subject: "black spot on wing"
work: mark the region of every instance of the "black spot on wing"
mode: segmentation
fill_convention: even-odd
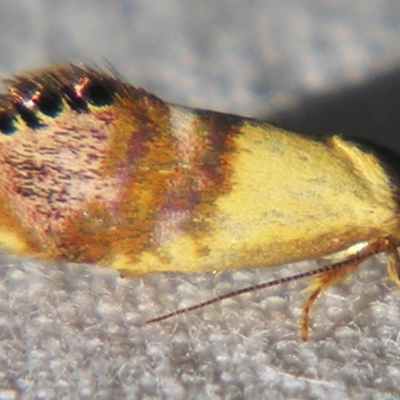
[[[20,101],[15,103],[15,109],[19,115],[26,124],[29,127],[35,129],[39,128],[43,125],[37,115],[35,111],[26,106],[25,102]]]
[[[33,100],[37,107],[39,111],[47,116],[54,117],[59,114],[62,110],[62,98],[59,92],[53,89],[47,88],[41,91],[39,95]]]
[[[65,98],[67,103],[70,107],[73,110],[77,112],[88,112],[88,108],[86,100],[82,97],[82,96],[72,85],[70,86],[63,86],[62,90],[65,95]]]
[[[6,135],[10,135],[14,133],[16,130],[15,125],[14,127],[15,119],[11,112],[4,111],[0,113],[0,132]]]
[[[114,96],[116,88],[110,81],[103,80],[97,79],[93,79],[86,84],[83,89],[83,93],[85,98],[87,98],[88,102],[95,106],[103,106],[111,104],[114,100]]]

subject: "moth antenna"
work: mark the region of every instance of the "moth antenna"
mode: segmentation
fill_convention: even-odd
[[[179,309],[173,312],[156,317],[146,321],[146,324],[163,321],[172,317],[196,310],[229,298],[235,297],[242,294],[290,282],[310,277],[327,272],[337,270],[344,266],[348,265],[349,261],[354,261],[360,258],[358,254],[336,263],[326,265],[316,269],[285,277],[284,277],[254,285],[244,288],[232,291],[227,293],[189,307]]]

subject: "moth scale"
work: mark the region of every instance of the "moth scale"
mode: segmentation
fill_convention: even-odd
[[[0,246],[16,254],[82,263],[96,263],[115,268],[125,276],[133,277],[157,271],[193,272],[273,266],[301,260],[331,256],[339,259],[313,277],[303,309],[301,328],[303,340],[307,338],[309,308],[322,291],[341,280],[366,259],[377,253],[388,253],[388,276],[399,286],[399,257],[397,249],[400,243],[399,188],[399,158],[389,150],[337,136],[318,138],[287,131],[254,119],[173,105],[113,75],[94,68],[69,64],[51,67],[25,74],[6,81],[7,92],[0,97]]]

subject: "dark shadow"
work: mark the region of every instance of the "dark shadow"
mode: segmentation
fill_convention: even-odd
[[[342,134],[343,136],[367,139],[384,146],[400,154],[400,69],[384,76],[378,76],[360,85],[334,92],[327,93],[323,95],[301,99],[297,105],[290,109],[277,113],[268,116],[268,121],[278,126],[291,130],[319,135]]]

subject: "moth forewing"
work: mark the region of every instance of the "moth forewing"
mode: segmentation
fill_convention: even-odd
[[[0,98],[0,245],[12,252],[58,260],[95,263],[111,266],[127,276],[136,276],[157,271],[196,272],[247,267],[264,267],[325,256],[337,252],[344,256],[342,261],[334,261],[331,269],[321,270],[310,287],[310,294],[305,304],[302,319],[303,338],[307,329],[308,310],[319,293],[348,274],[369,256],[378,252],[388,252],[388,275],[399,285],[399,259],[396,248],[400,242],[400,230],[398,197],[399,159],[388,151],[339,137],[317,138],[287,131],[253,119],[172,105],[138,87],[97,69],[72,65],[44,69],[7,81],[8,92]]]

